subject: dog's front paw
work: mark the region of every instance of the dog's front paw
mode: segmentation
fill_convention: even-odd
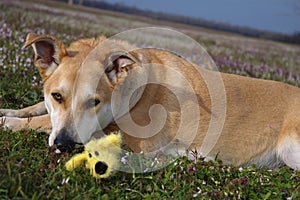
[[[21,130],[26,128],[26,125],[28,120],[26,119],[14,117],[9,117],[3,116],[5,117],[0,117],[0,127],[2,127],[6,130],[10,130],[15,131]]]

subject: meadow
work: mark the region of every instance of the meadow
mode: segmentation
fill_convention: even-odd
[[[49,135],[31,130],[26,130],[15,132],[7,131],[0,127],[0,199],[193,199],[300,199],[300,172],[296,172],[287,167],[274,170],[256,169],[255,166],[244,168],[224,165],[221,160],[206,162],[201,159],[190,160],[185,157],[176,160],[167,166],[156,171],[144,173],[131,173],[117,172],[112,178],[101,180],[94,179],[84,167],[79,168],[72,172],[66,171],[64,164],[74,153],[66,152],[58,154],[47,143]],[[0,107],[17,109],[32,105],[43,100],[42,91],[42,81],[33,64],[33,49],[22,49],[27,34],[31,32],[41,34],[54,34],[66,44],[74,40],[85,37],[92,37],[102,34],[108,37],[123,31],[135,28],[156,26],[171,27],[175,30],[186,34],[204,47],[215,62],[219,71],[238,74],[245,76],[281,81],[300,87],[300,46],[250,38],[177,24],[155,21],[140,17],[74,6],[70,7],[65,4],[49,1],[13,1],[5,0],[0,2]],[[194,62],[202,60],[192,53],[185,56]],[[152,35],[160,44],[162,36]],[[183,49],[188,48],[178,41],[175,45],[179,45]]]

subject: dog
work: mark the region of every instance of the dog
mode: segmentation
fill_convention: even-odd
[[[183,149],[195,149],[208,159],[221,158],[225,164],[231,164],[237,166],[249,166],[254,164],[258,167],[276,168],[285,164],[295,170],[300,170],[300,89],[284,83],[245,77],[208,70],[189,62],[180,56],[165,50],[150,48],[136,48],[123,41],[111,40],[101,36],[97,38],[81,39],[70,44],[68,48],[57,38],[51,35],[28,34],[24,47],[32,46],[35,54],[34,64],[39,71],[44,83],[44,102],[19,110],[1,109],[3,126],[8,129],[17,130],[28,128],[50,133],[49,140],[49,146],[56,144],[58,148],[68,146],[73,148],[77,144],[85,144],[93,137],[97,137],[110,132],[120,130],[125,144],[135,152],[154,152],[165,147],[166,152]]]

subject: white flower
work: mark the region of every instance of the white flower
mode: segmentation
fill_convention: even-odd
[[[56,154],[60,154],[62,152],[58,149],[56,149],[55,152]]]
[[[202,190],[198,187],[197,186],[198,192],[195,194],[193,194],[194,199],[195,198],[199,196],[200,193],[201,195]]]
[[[199,194],[197,193],[195,194],[193,194],[194,199],[195,198],[198,197]]]
[[[173,172],[170,176],[171,179],[174,179],[176,174],[174,173]]]
[[[124,164],[128,163],[127,162],[126,158],[129,156],[126,155],[121,158],[121,162]]]

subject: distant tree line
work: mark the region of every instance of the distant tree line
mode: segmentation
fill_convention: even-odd
[[[146,17],[157,20],[160,20],[172,22],[201,27],[238,34],[246,36],[265,39],[278,41],[287,43],[300,44],[300,31],[290,35],[288,34],[276,33],[268,31],[259,30],[247,27],[238,26],[229,24],[206,20],[199,18],[178,15],[152,11],[148,10],[142,10],[135,7],[131,7],[118,3],[113,4],[101,1],[89,0],[56,0],[72,4],[78,4],[90,7],[98,8],[106,10],[115,11],[130,14],[138,15]]]

